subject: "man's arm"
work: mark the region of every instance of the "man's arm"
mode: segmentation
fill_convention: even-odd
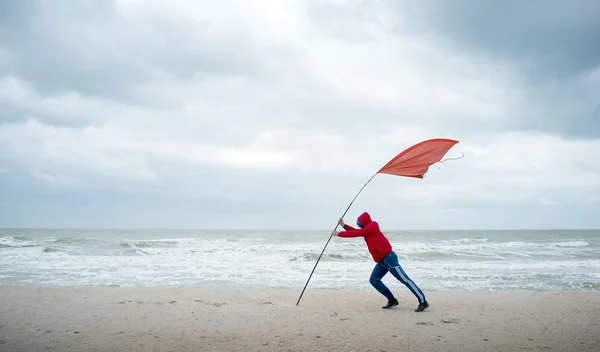
[[[342,231],[336,234],[338,235],[336,236],[349,238],[350,237],[358,237],[365,236],[369,235],[370,231],[370,227],[368,224],[366,227],[358,229],[353,229],[345,231]]]
[[[335,230],[331,231],[333,236],[346,237],[357,237],[364,236],[368,235],[369,230],[366,228],[370,226],[368,226],[364,228],[356,229],[353,227],[349,225],[345,224],[342,218],[340,218],[338,222],[339,225],[343,227],[345,231],[342,231],[338,232]]]

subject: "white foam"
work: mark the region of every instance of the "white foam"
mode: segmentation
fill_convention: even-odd
[[[252,285],[274,287],[303,287],[325,243],[321,238],[310,240],[300,236],[303,240],[298,242],[250,236],[237,238],[213,236],[208,238],[116,239],[61,240],[55,237],[20,239],[8,236],[0,238],[0,244],[7,246],[0,248],[0,283],[56,285],[183,286],[212,285]],[[576,288],[600,289],[600,249],[589,241],[570,238],[544,242],[490,239],[486,238],[462,238],[447,240],[425,240],[393,243],[401,264],[409,276],[428,289],[479,289],[533,288],[560,289]],[[374,264],[361,238],[356,240],[332,241],[321,259],[318,269],[311,279],[311,286],[317,288],[341,288],[370,289],[368,280]],[[395,285],[399,285],[389,274],[383,281]],[[46,247],[56,251],[43,252]]]

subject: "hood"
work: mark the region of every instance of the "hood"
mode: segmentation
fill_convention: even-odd
[[[366,226],[372,221],[370,216],[366,211],[359,216],[357,220],[364,226],[362,227]]]

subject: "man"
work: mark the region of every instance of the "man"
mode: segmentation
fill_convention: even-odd
[[[369,213],[365,212],[358,217],[357,222],[359,229],[356,229],[344,223],[341,217],[338,222],[345,231],[338,232],[333,230],[332,235],[346,238],[353,237],[363,237],[370,253],[376,263],[370,278],[370,283],[374,288],[388,299],[388,304],[382,308],[388,309],[398,305],[398,302],[386,285],[380,280],[386,275],[388,271],[410,290],[416,297],[419,303],[418,308],[414,311],[419,312],[425,310],[429,305],[422,291],[408,276],[399,264],[397,255],[392,249],[391,244],[381,231],[377,222],[372,221]]]

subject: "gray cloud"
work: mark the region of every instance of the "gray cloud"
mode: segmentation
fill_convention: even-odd
[[[534,227],[544,223],[542,215],[552,216],[554,226],[600,226],[590,209],[598,210],[600,170],[594,162],[598,145],[598,73],[589,70],[597,52],[580,48],[562,55],[571,43],[565,40],[537,43],[542,32],[528,31],[526,17],[517,17],[506,38],[495,26],[480,27],[476,37],[466,26],[477,27],[478,15],[500,10],[474,10],[462,2],[438,4],[448,19],[426,4],[407,2],[393,12],[382,2],[367,8],[360,2],[297,2],[284,8],[267,1],[239,2],[235,13],[218,3],[110,2],[15,2],[3,2],[0,23],[0,198],[0,226],[35,226],[328,228],[371,174],[401,150],[426,138],[447,137],[462,141],[448,156],[466,155],[464,159],[432,168],[425,181],[379,176],[360,197],[348,216],[369,209],[390,228]],[[567,36],[584,38],[585,31],[575,34],[592,10],[571,22]],[[532,60],[551,73],[539,80],[526,66]],[[538,18],[537,27],[556,33],[548,18]],[[572,211],[585,210],[574,225]],[[453,5],[464,10],[445,9]]]
[[[112,3],[77,3],[65,8],[58,3],[32,1],[14,5],[18,9],[6,9],[15,16],[3,22],[3,31],[8,43],[4,49],[12,54],[8,72],[30,83],[34,93],[42,97],[59,97],[66,90],[120,104],[140,105],[140,120],[148,124],[147,108],[170,108],[164,115],[181,115],[180,106],[191,101],[203,108],[197,112],[199,120],[208,114],[219,113],[223,122],[231,119],[221,111],[212,111],[204,106],[229,105],[227,112],[235,122],[227,127],[246,131],[263,128],[267,123],[270,128],[287,127],[334,130],[343,124],[347,130],[376,136],[397,124],[428,120],[431,126],[438,124],[440,114],[409,110],[392,101],[373,101],[371,94],[342,95],[335,91],[342,82],[327,83],[322,71],[315,72],[314,66],[303,60],[315,53],[310,47],[304,50],[282,43],[264,44],[255,42],[247,24],[225,27],[212,24],[206,20],[188,21],[154,13],[135,12],[129,13]],[[30,117],[51,125],[98,126],[111,117],[100,117],[97,109],[72,112],[41,109],[9,102],[0,106],[3,121],[25,120]],[[494,122],[487,119],[472,119],[461,110],[450,110],[444,111],[447,117],[457,120],[466,120],[483,128]],[[308,17],[325,23],[335,12],[330,5],[309,8]],[[347,9],[346,24],[339,28],[338,35],[361,24],[362,17],[356,17],[356,9]],[[354,80],[348,88],[359,90],[362,79],[355,78],[335,75],[336,80]],[[441,130],[451,133],[464,128],[463,124],[446,124]],[[342,64],[353,58],[342,52],[332,52]],[[385,78],[377,67],[364,67],[365,71]],[[269,89],[280,96],[272,99],[259,92]],[[400,76],[397,82],[386,83],[396,89],[403,82]],[[378,14],[374,11],[366,20],[375,20]],[[253,122],[259,119],[264,124],[258,125]],[[231,85],[222,85],[229,78]],[[187,91],[186,85],[197,88]],[[223,141],[226,136],[216,135]]]
[[[497,1],[477,2],[460,0],[456,1],[441,1],[389,3],[392,8],[399,9],[401,18],[397,28],[398,32],[417,35],[436,42],[441,47],[464,51],[476,57],[512,68],[516,72],[511,87],[507,87],[508,92],[517,92],[523,96],[517,106],[510,110],[511,129],[546,130],[577,138],[596,138],[600,136],[600,119],[598,115],[600,104],[600,81],[598,73],[600,69],[600,41],[596,39],[600,30],[600,3],[592,0],[568,1]]]
[[[137,65],[133,65],[117,51],[112,40],[116,39],[119,28],[115,28],[111,22],[111,7],[109,2],[93,3],[75,2],[66,7],[64,2],[51,3],[31,0],[20,2],[5,2],[7,7],[1,20],[3,44],[5,50],[12,53],[13,59],[10,66],[5,70],[35,84],[36,88],[46,94],[51,94],[63,90],[79,91],[88,94],[116,97],[129,92],[132,84],[139,83],[146,75]]]
[[[446,45],[474,51],[493,59],[519,66],[523,73],[535,80],[543,81],[566,78],[592,71],[600,65],[600,43],[597,39],[597,35],[600,31],[600,3],[593,0],[563,1],[554,1],[550,2],[541,0],[525,1],[516,0],[476,2],[466,0],[449,1],[408,2],[402,3],[403,31],[420,31],[442,37]]]
[[[141,85],[148,84],[161,77],[174,77],[182,80],[223,75],[255,75],[265,73],[248,44],[250,39],[243,31],[220,30],[207,23],[192,23],[153,16],[138,18],[134,16],[129,17],[117,11],[116,2],[51,2],[31,0],[20,2],[5,2],[0,23],[3,52],[10,53],[10,60],[5,64],[2,70],[32,83],[37,91],[44,95],[54,95],[66,91],[73,91],[118,102],[140,104],[147,106],[160,106],[162,99],[148,99],[137,90]],[[217,39],[234,42],[238,45],[222,47]]]

